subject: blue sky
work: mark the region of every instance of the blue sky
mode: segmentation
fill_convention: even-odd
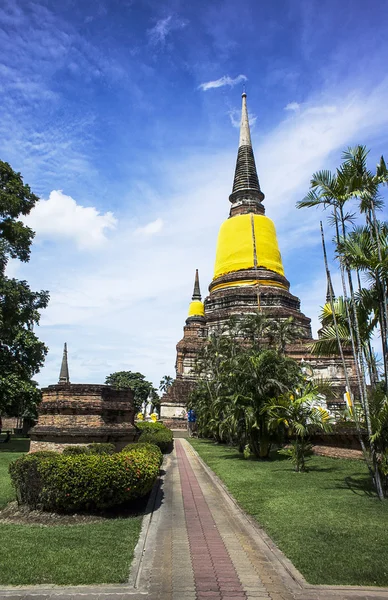
[[[0,9],[0,157],[20,172],[42,200],[27,220],[37,233],[29,265],[10,264],[9,273],[28,280],[34,289],[50,289],[52,302],[42,316],[38,334],[51,348],[44,368],[37,378],[42,385],[56,382],[63,342],[68,341],[71,379],[75,382],[102,382],[108,373],[123,369],[140,370],[157,384],[164,374],[174,374],[175,346],[180,338],[190,298],[195,267],[199,268],[203,294],[211,280],[218,228],[227,216],[237,145],[242,83],[246,84],[256,160],[267,213],[275,222],[286,271],[293,292],[301,298],[303,311],[312,318],[314,330],[326,289],[318,237],[319,212],[297,211],[294,203],[307,193],[310,175],[317,169],[336,167],[345,146],[361,143],[371,147],[371,167],[388,147],[388,77],[386,73],[388,4],[382,0],[304,1],[174,1],[36,2],[3,0]]]

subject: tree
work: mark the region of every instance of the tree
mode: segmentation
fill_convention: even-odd
[[[190,400],[190,407],[196,411],[199,434],[220,441],[236,444],[240,450],[261,458],[268,457],[271,446],[276,437],[276,432],[268,430],[266,414],[262,413],[262,407],[269,398],[278,396],[295,385],[302,375],[298,364],[276,350],[265,347],[262,337],[267,325],[264,314],[252,315],[245,319],[230,319],[227,326],[217,334],[211,336],[199,355],[196,367],[198,380]]]
[[[32,409],[39,397],[32,379],[42,366],[48,349],[33,332],[34,325],[39,323],[40,310],[47,306],[49,298],[48,291],[33,292],[26,282],[7,277],[5,271],[9,259],[17,259],[27,263],[29,259],[34,232],[18,218],[28,214],[39,199],[31,191],[29,186],[24,184],[20,173],[14,172],[8,163],[0,161],[0,413],[16,414],[22,405],[24,411],[29,404]]]
[[[301,328],[296,325],[292,316],[288,317],[289,318],[278,320],[271,320],[268,324],[267,331],[267,335],[270,341],[281,354],[285,354],[286,349],[286,345],[291,343],[300,338],[303,337],[303,332]]]
[[[167,393],[168,390],[172,385],[174,381],[174,380],[171,376],[165,375],[161,380],[159,386],[159,390],[164,393]]]
[[[388,184],[388,170],[382,156],[374,174],[367,169],[368,150],[363,146],[357,146],[344,152],[342,163],[334,174],[327,171],[321,171],[312,175],[310,191],[304,199],[296,205],[300,208],[318,206],[332,209],[330,222],[335,228],[335,248],[341,276],[343,301],[346,316],[344,324],[338,326],[336,311],[332,296],[330,302],[333,324],[330,332],[326,328],[326,334],[335,334],[340,353],[343,360],[342,339],[348,330],[356,371],[359,397],[369,438],[370,454],[363,452],[380,499],[384,497],[379,465],[379,458],[375,445],[376,438],[371,415],[370,399],[367,376],[373,392],[378,384],[370,343],[365,337],[365,324],[370,331],[377,322],[379,326],[384,364],[384,385],[386,393],[388,386],[388,314],[387,241],[386,226],[378,221],[375,211],[383,207],[380,187]],[[358,211],[365,219],[364,226],[349,232],[349,225],[353,223],[355,215],[345,211],[345,205],[352,201],[358,203]],[[362,286],[360,271],[364,271],[372,282],[372,288],[365,290]],[[322,237],[326,270],[329,285],[331,281],[322,229]],[[368,302],[371,309],[371,300],[375,302],[372,311],[368,311]],[[358,283],[358,295],[355,291],[354,278]],[[363,448],[363,441],[360,435],[360,441]]]
[[[146,407],[149,397],[156,391],[151,383],[145,379],[144,375],[138,372],[126,371],[121,371],[110,374],[106,378],[105,383],[111,385],[120,390],[130,388],[134,393],[134,400],[135,412],[139,412],[142,408],[143,404]]]
[[[279,451],[289,457],[295,466],[295,471],[302,472],[306,470],[306,459],[312,452],[312,446],[308,437],[318,429],[330,431],[331,427],[329,412],[316,404],[319,389],[310,382],[277,398],[272,398],[267,401],[262,409],[269,419],[268,424],[269,428],[278,431],[283,428],[291,438],[291,448],[285,448]]]

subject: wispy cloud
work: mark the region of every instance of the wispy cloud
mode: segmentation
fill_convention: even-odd
[[[101,246],[106,240],[106,231],[114,229],[118,222],[111,212],[101,213],[94,207],[86,207],[79,204],[71,197],[65,194],[60,190],[53,190],[47,200],[41,200],[24,220],[37,234],[37,240],[73,240],[80,249],[91,249]]]
[[[296,102],[290,102],[292,103],[288,103],[285,107],[284,110],[289,111],[295,111],[295,112],[299,110],[300,108],[300,104]]]
[[[238,128],[240,127],[241,119],[241,111],[237,109],[233,109],[227,112],[230,118],[231,123],[233,127]],[[249,117],[249,123],[252,128],[253,128],[257,120],[257,116],[250,112]]]
[[[150,28],[147,32],[149,39],[150,43],[155,46],[160,45],[164,45],[167,37],[172,31],[177,30],[184,28],[187,24],[187,22],[172,15],[171,15],[163,19],[158,20],[154,27]]]
[[[228,86],[233,87],[238,84],[242,82],[247,81],[247,77],[242,74],[233,79],[229,76],[224,76],[216,80],[211,81],[202,83],[198,86],[202,91],[206,91],[210,89],[221,88],[219,87]]]

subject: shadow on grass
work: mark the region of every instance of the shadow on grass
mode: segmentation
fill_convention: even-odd
[[[25,452],[25,453],[29,451],[30,443],[30,438],[16,438],[11,436],[11,439],[6,443],[0,443],[0,452],[14,452],[21,453]],[[0,442],[5,438],[5,434],[0,434]]]
[[[357,475],[345,477],[342,481],[338,483],[335,487],[341,489],[348,489],[356,495],[363,496],[367,496],[373,498],[377,498],[377,495],[374,489],[371,479],[372,478],[368,475],[363,476],[358,474]]]

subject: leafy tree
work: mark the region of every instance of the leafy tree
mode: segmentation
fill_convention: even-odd
[[[126,371],[119,371],[121,372],[116,372],[107,376],[105,382],[106,384],[111,385],[120,390],[130,388],[134,393],[134,403],[136,412],[140,411],[143,405],[146,406],[148,402],[149,396],[156,392],[152,384],[146,380],[144,375],[138,372]]]
[[[23,405],[23,410],[32,409],[40,398],[35,385],[31,380],[43,365],[47,348],[33,332],[34,325],[39,323],[40,310],[47,306],[49,298],[48,291],[33,292],[26,282],[7,277],[5,271],[9,259],[17,259],[28,263],[34,232],[18,218],[27,215],[38,201],[38,197],[32,193],[29,186],[24,184],[20,173],[14,172],[8,163],[0,161],[0,413],[17,414]]]
[[[172,385],[174,381],[174,380],[171,376],[165,375],[161,380],[159,386],[159,390],[164,393],[167,393],[168,390]]]

